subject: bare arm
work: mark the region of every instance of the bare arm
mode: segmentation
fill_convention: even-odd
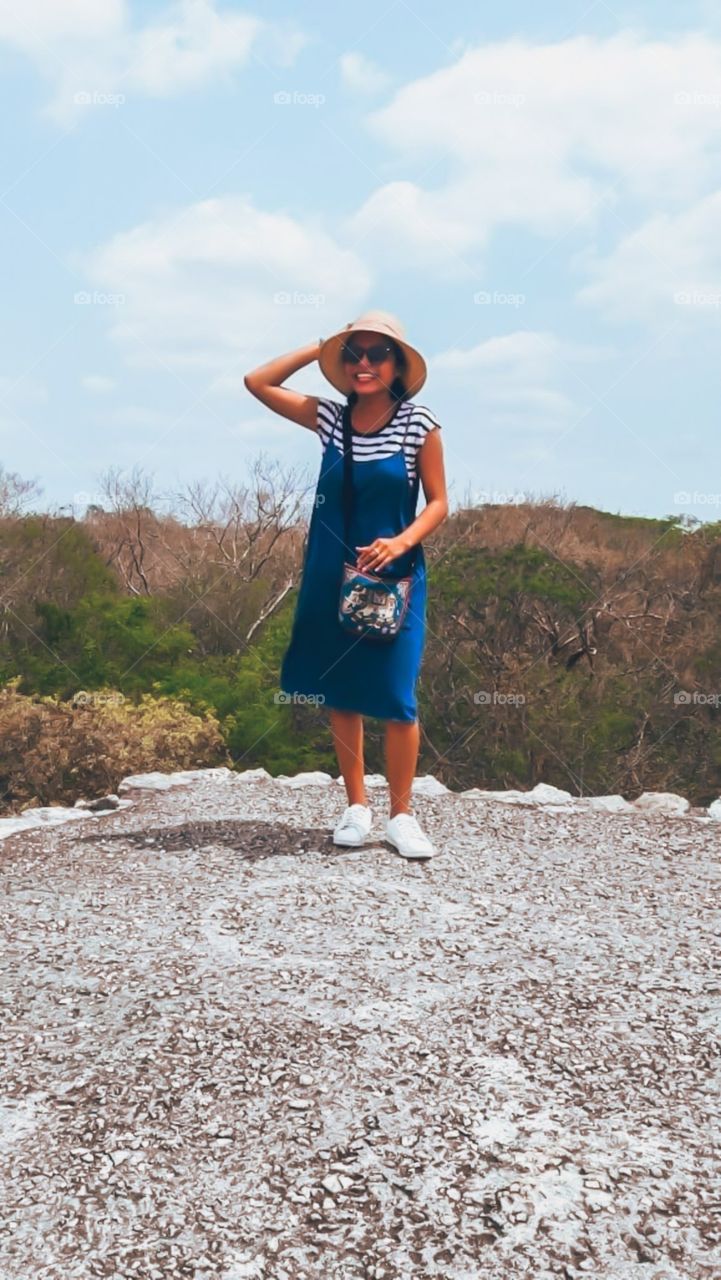
[[[442,443],[439,429],[434,429],[427,435],[417,455],[418,472],[426,501],[425,507],[412,523],[399,536],[406,544],[409,549],[433,531],[448,516],[448,504]]]
[[[273,411],[312,430],[317,430],[318,397],[303,394],[280,385],[296,372],[316,360],[320,349],[320,341],[315,341],[307,346],[279,356],[245,375],[244,382],[247,389],[258,399]]]

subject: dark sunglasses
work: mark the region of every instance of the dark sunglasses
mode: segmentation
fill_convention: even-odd
[[[342,345],[341,352],[343,362],[359,363],[364,354],[371,364],[380,363],[394,353],[392,347],[386,343],[378,343],[365,348],[358,347],[351,343]]]

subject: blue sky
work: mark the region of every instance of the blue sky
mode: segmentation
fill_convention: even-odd
[[[551,495],[627,514],[719,517],[721,478],[718,420],[721,302],[721,16],[713,3],[578,3],[486,5],[418,0],[352,6],[189,2],[129,4],[119,0],[0,0],[0,70],[4,91],[0,221],[2,231],[4,338],[0,369],[0,463],[41,485],[44,506],[82,511],[108,467],[150,471],[161,494],[218,474],[240,481],[261,450],[314,478],[321,450],[317,438],[263,408],[243,388],[242,374],[259,363],[329,334],[371,306],[396,313],[429,362],[429,379],[417,398],[441,420],[451,504]],[[313,364],[289,380],[298,389],[339,398]]]

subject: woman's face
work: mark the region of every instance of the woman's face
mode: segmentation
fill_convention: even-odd
[[[368,395],[383,390],[389,390],[396,375],[396,362],[392,350],[380,360],[371,361],[365,353],[359,363],[347,362],[346,366],[349,376],[351,389],[357,392],[359,396]],[[371,331],[357,330],[348,338],[348,345],[359,352],[373,351],[373,348],[390,347],[390,342],[381,335]]]

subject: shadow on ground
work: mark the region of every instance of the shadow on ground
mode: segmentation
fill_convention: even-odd
[[[151,827],[140,831],[108,833],[103,836],[103,842],[117,841],[133,848],[145,848],[156,843],[168,852],[216,847],[231,848],[244,859],[255,861],[279,855],[292,856],[315,852],[331,858],[340,858],[357,852],[358,848],[369,848],[384,844],[383,839],[370,839],[363,846],[345,847],[335,845],[327,828],[299,827],[254,821],[219,820],[211,821],[185,822],[179,825]],[[97,843],[97,833],[80,839],[78,843]]]

